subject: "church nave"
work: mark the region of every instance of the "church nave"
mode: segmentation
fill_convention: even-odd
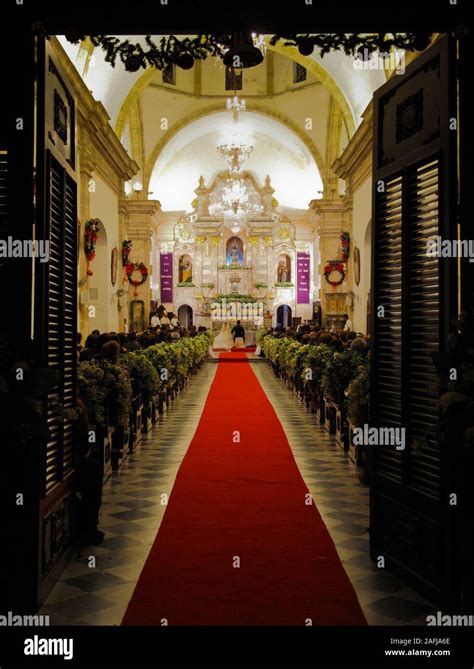
[[[163,493],[172,497],[175,478],[201,419],[218,367],[226,367],[231,389],[234,365],[248,364],[280,420],[299,471],[338,552],[329,556],[334,565],[340,560],[359,601],[365,619],[369,625],[419,625],[433,609],[431,604],[390,574],[380,573],[369,559],[368,514],[368,488],[359,482],[360,471],[338,447],[333,436],[316,423],[315,416],[276,378],[267,362],[248,353],[249,362],[208,362],[190,382],[172,407],[143,439],[140,452],[130,455],[119,471],[113,474],[105,485],[100,521],[107,537],[101,545],[84,548],[67,567],[40,612],[51,616],[51,624],[98,625],[121,625],[158,531],[168,506],[161,504]],[[203,616],[196,624],[226,624],[224,619],[215,618],[224,592],[228,593],[230,574],[208,571],[180,571],[178,561],[171,560],[166,569],[157,568],[155,584],[144,587],[151,600],[143,613],[139,602],[134,606],[130,624],[161,624],[156,612],[160,610],[160,582],[176,579],[180,585],[175,603],[175,613],[199,619],[204,608]],[[228,624],[298,624],[296,620],[265,618],[269,611],[260,598],[259,583],[243,573],[241,583],[231,583],[237,610],[241,617],[236,621],[231,618]],[[204,557],[225,529],[232,525],[231,513],[238,515],[240,506],[248,502],[244,486],[236,495],[235,504],[206,528],[201,541],[194,538],[191,551],[199,563],[200,551]],[[290,578],[273,582],[275,599],[283,611],[291,606],[292,584]],[[238,448],[222,430],[222,412],[216,412],[215,428],[219,449]],[[205,582],[205,593],[212,583],[218,597],[209,601],[200,594],[193,603],[192,588],[194,578]],[[210,480],[209,500],[217,508],[222,505],[223,481]],[[237,411],[233,421],[235,429],[259,421],[258,415]],[[285,483],[272,478],[270,473],[255,483],[255,498],[259,499],[266,486]],[[258,503],[251,513],[247,534],[252,535],[259,524]],[[275,539],[262,567],[270,575],[275,567],[271,555],[278,543]],[[237,399],[252,391],[252,378],[238,384]],[[269,511],[275,529],[281,524],[281,508]],[[265,553],[264,530],[253,554]],[[192,490],[196,483],[193,476],[206,478],[206,473],[196,471],[186,483]],[[345,615],[335,613],[332,624],[346,624]],[[168,528],[176,537],[182,533],[179,525]],[[196,453],[207,445],[201,438],[195,445]],[[312,594],[316,601],[324,594],[316,589]],[[181,550],[174,553],[188,560],[190,556]],[[242,591],[249,606],[242,609]],[[96,559],[95,567],[90,567],[92,555]],[[253,469],[246,463],[243,472]],[[364,619],[355,617],[360,625]]]

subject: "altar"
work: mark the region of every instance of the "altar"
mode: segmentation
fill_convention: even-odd
[[[256,333],[259,328],[256,325],[253,321],[249,321],[241,320],[241,324],[244,329],[245,333],[245,347],[251,347],[256,346]],[[211,330],[216,337],[220,332],[222,328],[223,322],[221,321],[212,321]],[[237,320],[229,320],[225,322],[227,322],[231,331],[236,324]]]
[[[295,227],[289,217],[280,211],[268,174],[262,186],[252,172],[244,170],[232,163],[230,168],[216,174],[209,185],[201,175],[195,194],[191,212],[180,216],[174,227],[173,243],[167,242],[167,254],[160,254],[160,265],[168,268],[172,263],[172,277],[165,276],[172,289],[167,291],[166,308],[178,314],[187,312],[186,323],[191,317],[193,324],[200,325],[210,322],[219,329],[224,320],[234,323],[239,318],[248,334],[246,344],[255,345],[255,329],[264,327],[264,317],[275,325],[279,322],[291,323],[291,317],[311,318],[309,294],[311,277],[309,270],[312,247],[304,242],[296,243]],[[304,301],[301,297],[303,284],[307,292]],[[302,256],[307,258],[304,278]]]

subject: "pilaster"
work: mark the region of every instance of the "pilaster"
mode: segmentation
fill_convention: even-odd
[[[152,275],[157,270],[151,264],[152,236],[156,236],[161,217],[161,204],[157,201],[137,198],[122,202],[122,215],[127,223],[127,238],[132,241],[132,248],[129,260],[133,263],[143,263],[149,268],[149,278],[140,286],[135,287],[129,284],[128,291],[127,323],[130,330],[134,324],[130,322],[130,306],[132,301],[144,301],[144,327],[148,327],[150,312],[151,288]]]

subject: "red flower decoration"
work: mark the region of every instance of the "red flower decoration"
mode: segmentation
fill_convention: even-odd
[[[344,263],[327,263],[324,268],[324,273],[326,280],[330,285],[335,286],[341,285],[344,280],[345,276],[345,267]],[[332,272],[339,272],[340,276],[337,280],[330,280],[329,277]]]
[[[148,269],[144,263],[127,263],[125,269],[126,273],[129,283],[135,287],[142,285],[146,280],[149,273]],[[138,270],[141,275],[141,279],[133,279],[132,277],[133,273]]]

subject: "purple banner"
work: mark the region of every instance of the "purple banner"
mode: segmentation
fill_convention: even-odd
[[[310,255],[306,252],[297,252],[297,303],[302,304],[309,304],[310,270]]]
[[[173,299],[173,253],[160,253],[160,276],[161,298],[161,303],[172,303]]]

